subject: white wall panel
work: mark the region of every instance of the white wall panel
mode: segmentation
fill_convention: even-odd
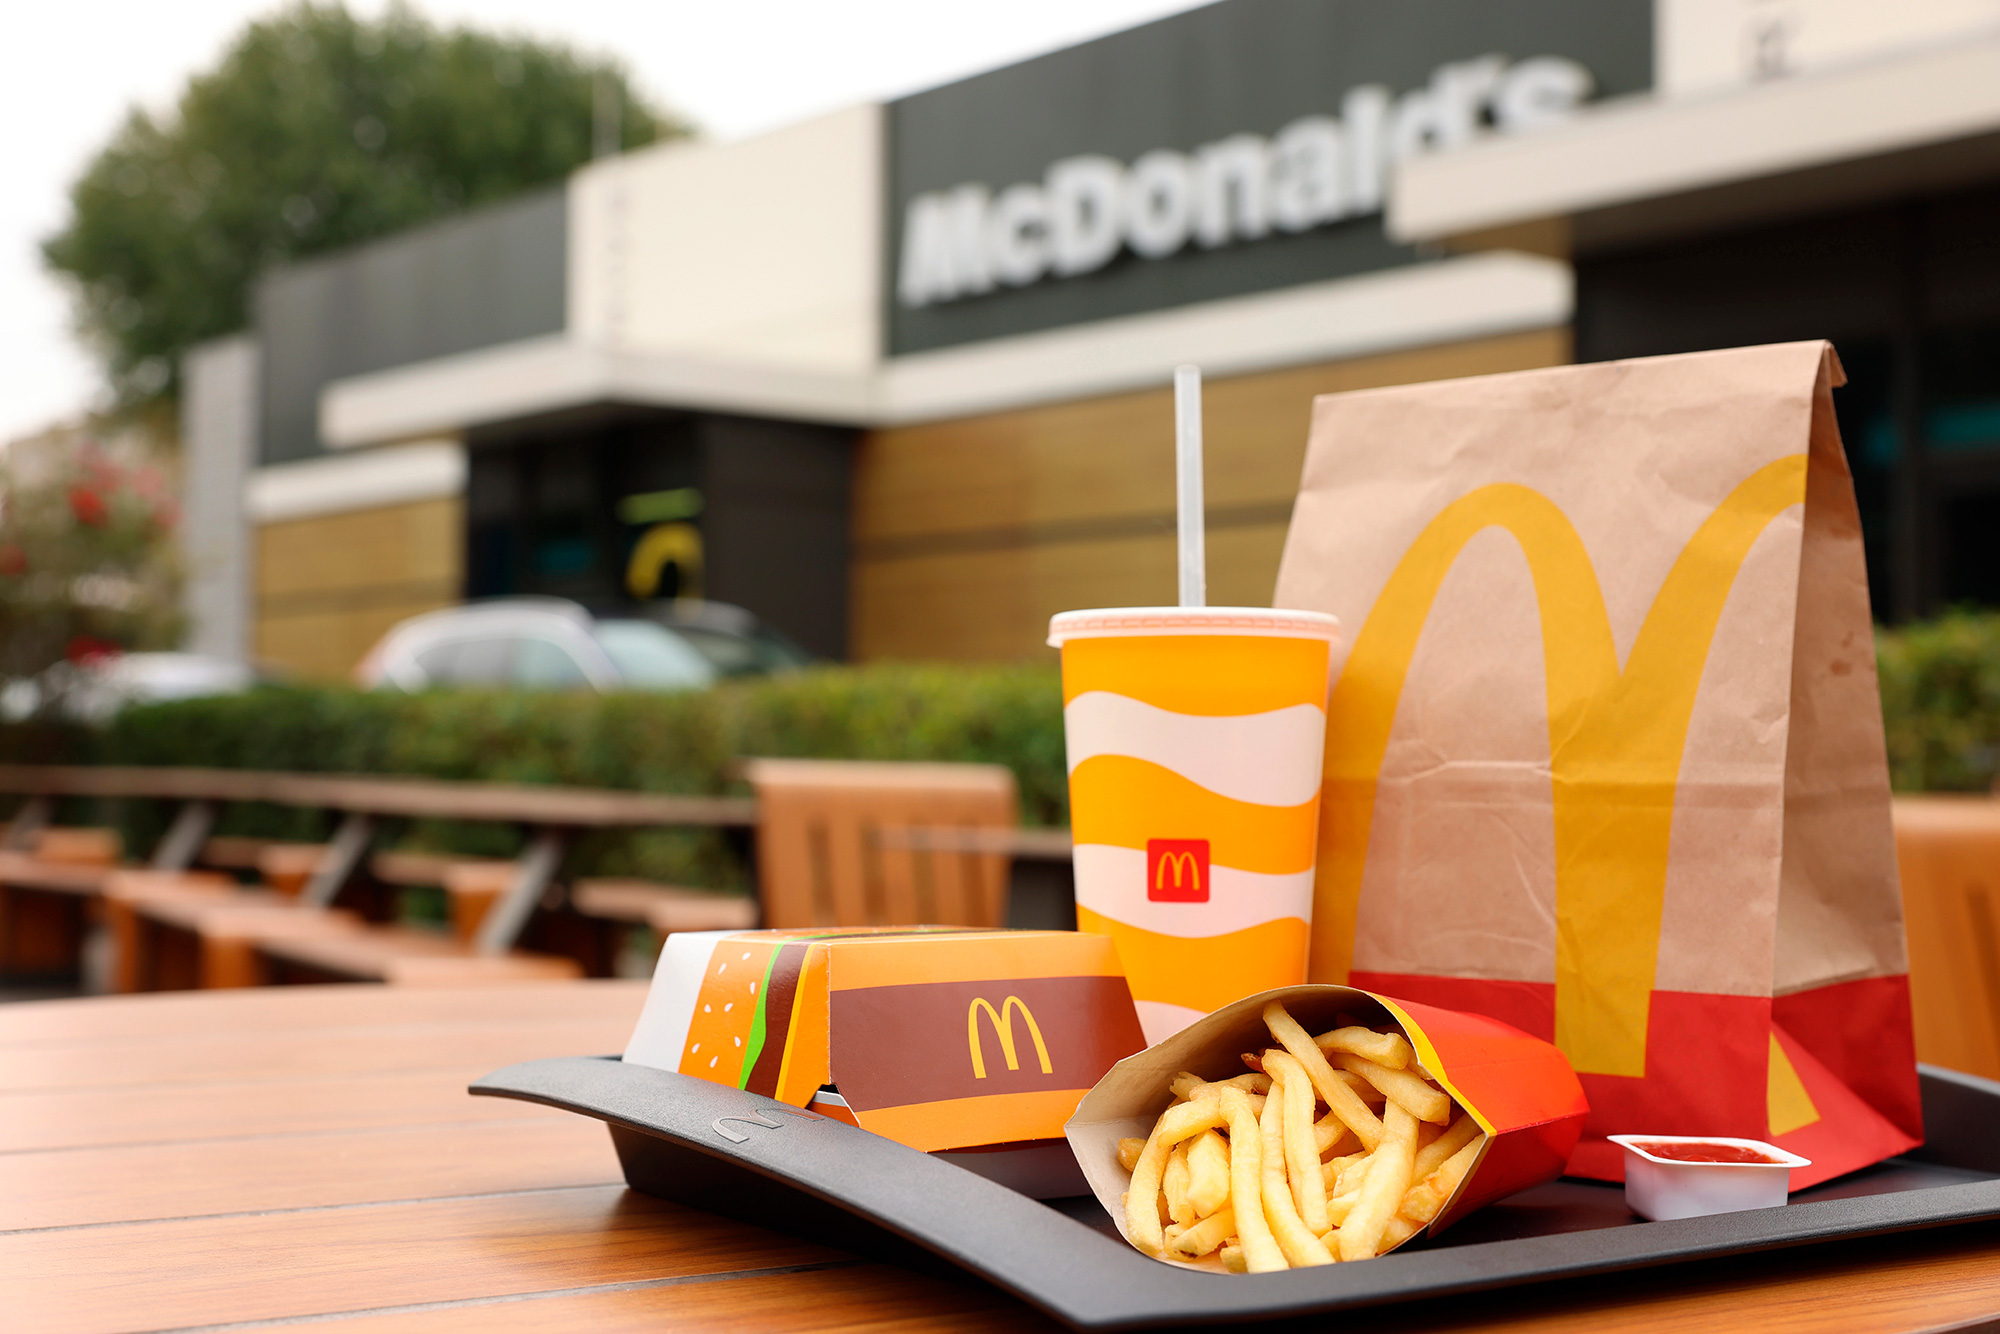
[[[757,363],[814,371],[863,371],[874,365],[880,346],[879,286],[883,140],[881,107],[867,104],[731,144],[668,144],[592,164],[571,178],[569,326],[573,339],[606,350]]]
[[[1848,64],[1983,32],[2000,32],[2000,0],[1656,0],[1656,83],[1665,96],[1676,97]]]

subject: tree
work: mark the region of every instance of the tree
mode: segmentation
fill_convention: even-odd
[[[458,29],[442,30],[397,4],[374,22],[307,0],[247,28],[213,72],[192,78],[172,115],[158,119],[137,107],[72,187],[70,222],[43,245],[46,262],[75,283],[79,325],[103,353],[120,404],[133,408],[176,395],[179,355],[196,343],[243,328],[252,282],[267,266],[396,232],[424,220],[562,179],[602,146],[630,147],[691,132],[688,123],[644,105],[615,61],[586,58],[564,47]]]

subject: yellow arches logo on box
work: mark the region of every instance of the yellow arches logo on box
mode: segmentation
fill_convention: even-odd
[[[1743,481],[1699,527],[1676,559],[1650,608],[1622,668],[1591,556],[1567,516],[1547,497],[1522,485],[1491,484],[1468,493],[1434,517],[1400,560],[1363,624],[1329,702],[1313,931],[1314,981],[1347,981],[1377,784],[1406,674],[1439,589],[1467,542],[1489,527],[1510,532],[1526,558],[1539,606],[1544,652],[1554,820],[1556,900],[1555,1041],[1581,1073],[1644,1077],[1649,998],[1653,987],[1675,797],[1688,725],[1711,642],[1735,577],[1758,537],[1779,514],[1805,500],[1807,456],[1795,454],[1768,464]]]
[[[978,1020],[982,1011],[988,1018],[996,1035],[1007,1069],[1016,1071],[1020,1068],[1013,1026],[1013,1015],[1017,1008],[1033,1042],[1042,1074],[1052,1074],[1052,1066],[1042,1033],[1028,1006],[1015,995],[1007,995],[999,1011],[984,997],[976,997],[968,1007],[967,1028],[968,1049],[975,1078],[983,1079],[987,1077]]]

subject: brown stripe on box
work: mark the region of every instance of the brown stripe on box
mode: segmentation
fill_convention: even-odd
[[[863,1110],[996,1094],[1091,1087],[1116,1061],[1145,1047],[1124,978],[1113,975],[925,983],[834,991],[830,999],[830,1062],[833,1078],[851,1106]],[[1034,1034],[1039,1033],[1048,1059],[1045,1072]]]

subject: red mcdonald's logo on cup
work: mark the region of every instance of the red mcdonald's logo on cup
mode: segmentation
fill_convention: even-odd
[[[1178,902],[1208,902],[1210,895],[1210,845],[1207,839],[1149,839],[1147,843],[1147,875],[1148,899],[1155,901]]]

